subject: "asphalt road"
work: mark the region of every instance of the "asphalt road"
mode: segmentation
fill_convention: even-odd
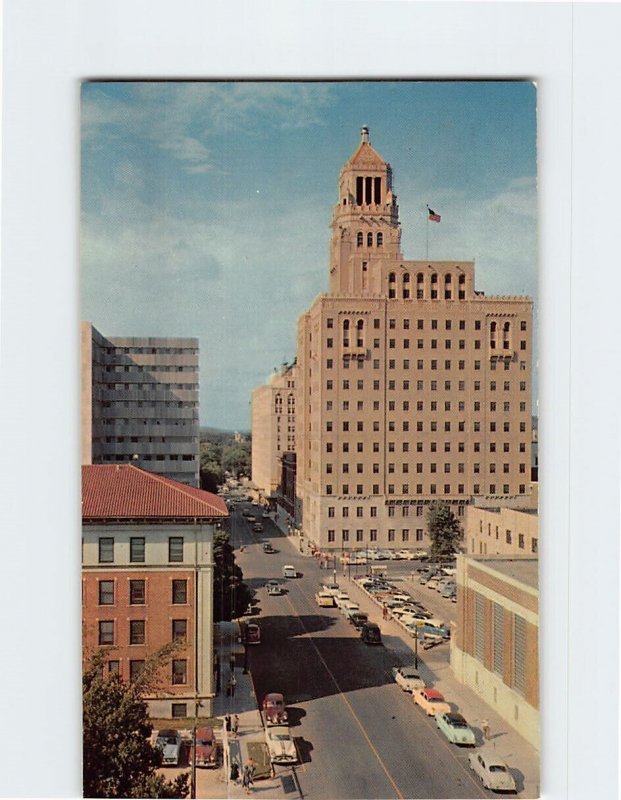
[[[257,591],[262,638],[261,645],[250,649],[250,666],[258,698],[271,691],[284,693],[290,715],[290,724],[302,763],[295,769],[304,797],[324,799],[375,798],[475,798],[489,795],[474,778],[467,765],[468,751],[449,745],[434,724],[393,681],[389,669],[404,660],[387,647],[366,647],[337,608],[319,608],[313,598],[321,580],[331,575],[310,558],[301,556],[271,521],[264,519],[264,534],[254,534],[237,507],[230,521],[233,546],[245,545],[243,552],[236,553],[246,581]],[[270,578],[280,579],[287,592],[280,596],[268,597],[263,585]],[[283,564],[296,565],[300,578],[285,580],[280,576]],[[261,544],[269,540],[278,552],[264,555]]]

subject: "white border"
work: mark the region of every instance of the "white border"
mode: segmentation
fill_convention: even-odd
[[[620,125],[618,97],[621,66],[617,40],[621,11],[618,5],[338,2],[154,0],[7,0],[4,10],[1,335],[0,339],[3,567],[0,594],[2,645],[2,792],[9,796],[80,796],[79,613],[79,516],[77,238],[79,170],[78,155],[79,79],[90,77],[533,77],[539,84],[541,220],[541,397],[542,545],[543,793],[550,798],[614,797],[617,793],[618,604],[609,591],[618,585],[619,559],[619,247]]]

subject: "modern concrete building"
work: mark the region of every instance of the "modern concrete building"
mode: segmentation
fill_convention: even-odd
[[[198,486],[200,468],[198,403],[199,399],[198,340],[191,338],[106,338],[88,322],[83,322],[81,328],[82,464],[129,463],[193,486]]]
[[[539,547],[539,537],[538,514],[536,509],[513,508],[509,507],[483,508],[476,505],[467,506],[464,530],[464,544],[467,555],[501,555],[510,556],[537,555]]]
[[[212,697],[215,693],[213,663],[213,531],[228,514],[224,501],[215,495],[142,470],[130,464],[82,466],[82,561],[83,647],[86,655],[101,647],[110,647],[105,670],[119,673],[126,681],[138,674],[151,654],[171,640],[183,640],[183,645],[164,668],[161,691],[146,698],[151,716],[162,718],[194,716],[196,702],[202,702],[202,714],[209,716]]]
[[[255,389],[252,394],[252,481],[263,497],[277,500],[278,496],[284,494],[283,479],[283,456],[292,454],[295,452],[295,397],[297,368],[295,364],[286,365],[278,372],[274,373],[266,384]]]
[[[451,668],[458,679],[479,694],[483,700],[535,747],[539,747],[540,730],[539,709],[539,668],[538,645],[539,622],[538,561],[535,557],[483,556],[471,557],[460,555],[457,562],[457,622],[451,642]]]
[[[492,496],[498,505],[528,495],[530,480],[531,446],[532,301],[526,297],[487,297],[475,288],[475,263],[466,261],[405,260],[401,251],[401,230],[391,168],[370,145],[368,129],[363,128],[360,144],[339,175],[337,203],[333,211],[328,293],[319,296],[298,321],[296,432],[297,486],[304,535],[322,549],[427,546],[426,508],[433,500],[447,500],[461,517],[472,496]]]

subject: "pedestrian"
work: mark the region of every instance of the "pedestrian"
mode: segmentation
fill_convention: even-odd
[[[236,680],[234,673],[232,673],[230,679],[229,683],[230,687],[230,696],[233,697],[235,696]]]
[[[230,664],[230,671],[234,673],[236,663],[236,659],[235,655],[231,652],[229,664]]]
[[[238,735],[239,723],[239,718],[238,714],[233,715],[232,724],[232,732],[235,737]]]
[[[231,717],[228,713],[226,716],[225,714],[225,728],[227,733],[230,733],[232,728],[232,724]]]
[[[489,741],[490,737],[490,727],[489,723],[487,719],[484,719],[481,724],[484,739]]]
[[[239,779],[240,770],[238,761],[235,759],[233,759],[230,769],[230,781],[237,783]]]

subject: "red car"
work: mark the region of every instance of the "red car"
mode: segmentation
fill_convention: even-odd
[[[262,707],[265,724],[272,725],[286,724],[288,719],[287,713],[285,707],[284,695],[278,693],[268,693],[263,700]]]
[[[212,727],[201,727],[196,730],[196,740],[195,753],[192,754],[192,760],[197,767],[213,767],[217,766],[217,749]]]

